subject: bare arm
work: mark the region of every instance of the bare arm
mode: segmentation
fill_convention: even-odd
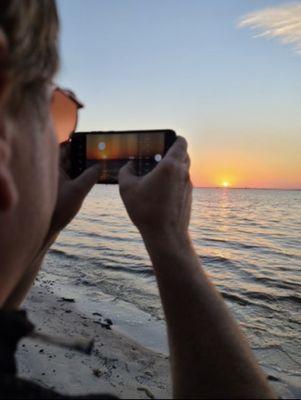
[[[158,239],[152,236],[145,236],[144,239],[155,269],[167,323],[170,349],[174,394],[176,398],[275,398],[255,360],[245,339],[228,310],[223,300],[206,276],[188,239],[179,239],[172,236]]]
[[[152,261],[158,284],[167,323],[174,396],[176,398],[276,398],[254,358],[248,345],[238,326],[231,315],[222,298],[206,276],[194,251],[188,233],[191,204],[191,185],[188,172],[189,164],[185,141],[180,138],[153,172],[143,178],[135,177],[130,166],[125,167],[120,174],[120,191],[129,214],[141,233]]]

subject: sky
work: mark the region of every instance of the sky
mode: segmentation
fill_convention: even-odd
[[[172,129],[187,139],[192,162],[191,171],[192,180],[195,186],[213,187],[227,185],[231,187],[274,188],[301,188],[301,2],[265,0],[58,0],[61,23],[61,70],[58,77],[59,85],[73,89],[85,105],[85,109],[81,111],[79,129],[85,131],[93,130]]]

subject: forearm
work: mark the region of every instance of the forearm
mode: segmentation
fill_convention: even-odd
[[[17,284],[6,301],[3,307],[7,309],[18,309],[22,303],[26,296],[28,292],[31,288],[36,277],[41,267],[44,258],[48,250],[53,243],[56,239],[58,235],[53,235],[47,238],[43,246],[38,253],[34,258],[32,262],[25,271],[22,277]]]
[[[163,236],[144,235],[145,243],[151,257],[154,266],[167,323],[174,390],[175,398],[275,398],[255,360],[246,341],[228,310],[223,300],[206,276],[188,238],[180,239],[173,236]]]

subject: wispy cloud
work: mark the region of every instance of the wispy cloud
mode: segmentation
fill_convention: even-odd
[[[292,3],[281,6],[273,7],[264,9],[250,13],[244,16],[239,23],[239,27],[250,27],[258,32],[255,36],[256,37],[278,38],[283,44],[292,44],[297,53],[301,54],[301,2],[296,3]]]

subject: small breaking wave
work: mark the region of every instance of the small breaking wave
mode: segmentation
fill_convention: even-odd
[[[216,264],[220,264],[224,266],[232,267],[236,267],[236,263],[227,258],[222,256],[217,256],[200,255],[199,258],[203,261],[205,265]]]
[[[63,258],[74,260],[78,260],[81,258],[76,255],[70,254],[69,254],[64,251],[56,249],[51,248],[49,251],[49,253],[60,257],[65,257]]]
[[[231,294],[227,292],[223,291],[220,291],[221,295],[225,298],[224,299],[232,301],[240,305],[245,306],[250,305],[253,303],[248,300],[242,297],[232,293]]]

